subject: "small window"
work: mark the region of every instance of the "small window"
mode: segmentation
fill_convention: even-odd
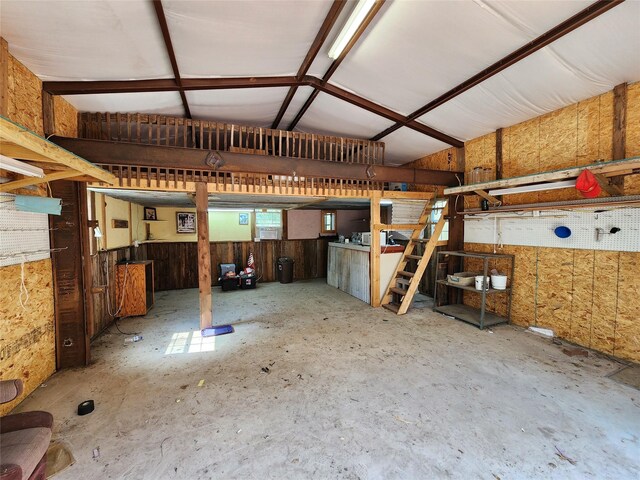
[[[278,240],[282,238],[282,211],[278,210],[264,209],[264,210],[255,210],[255,218],[256,236],[261,239],[268,240]]]
[[[336,221],[336,210],[321,210],[321,234],[337,234]]]

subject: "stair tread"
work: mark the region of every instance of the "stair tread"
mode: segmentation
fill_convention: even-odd
[[[416,274],[415,273],[402,270],[401,270],[397,272],[397,274],[408,277],[412,277]]]
[[[390,291],[397,294],[405,296],[407,292],[407,290],[400,288],[396,287],[392,287],[388,289]]]
[[[382,306],[387,309],[395,313],[397,313],[399,309],[399,305],[390,303],[391,304],[383,304]]]
[[[427,243],[431,240],[429,239],[412,239],[411,241],[415,243]]]
[[[405,255],[406,258],[417,260],[420,260],[424,257],[420,255]]]

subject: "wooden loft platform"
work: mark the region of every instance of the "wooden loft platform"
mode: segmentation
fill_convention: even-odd
[[[99,113],[79,113],[78,118],[79,137],[85,139],[114,141],[163,146],[168,146],[239,153],[267,155],[364,164],[384,165],[384,142],[257,127],[153,114],[97,112]]]
[[[210,192],[335,196],[369,196],[368,192],[384,190],[386,182],[394,182],[423,185],[450,186],[457,184],[456,171],[438,171],[357,163],[346,161],[328,160],[214,150],[199,148],[129,142],[59,137],[52,137],[52,141],[66,149],[88,159],[117,177],[117,186],[121,188],[193,192],[197,182],[207,183]]]
[[[10,192],[18,189],[51,181],[65,179],[83,181],[98,181],[104,184],[116,184],[116,177],[103,169],[43,138],[22,126],[15,123],[0,115],[0,154],[19,160],[43,169],[45,173],[44,177],[27,177],[5,183],[0,185],[0,192]]]
[[[494,204],[501,203],[494,195],[505,195],[511,193],[522,193],[517,191],[509,192],[495,192],[499,190],[528,186],[533,187],[539,186],[538,190],[562,188],[574,188],[574,183],[566,181],[577,178],[583,170],[590,170],[598,180],[603,190],[613,196],[622,194],[615,185],[611,184],[609,178],[623,176],[640,173],[640,156],[626,159],[600,162],[588,165],[532,174],[523,176],[447,188],[443,191],[445,195],[479,195]]]

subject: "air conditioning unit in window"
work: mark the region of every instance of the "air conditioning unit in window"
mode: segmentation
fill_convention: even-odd
[[[280,240],[280,228],[276,227],[258,227],[257,229],[258,237],[262,240]]]

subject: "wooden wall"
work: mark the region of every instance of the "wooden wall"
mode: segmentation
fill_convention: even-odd
[[[47,379],[55,370],[54,308],[51,259],[24,263],[24,272],[25,284],[29,297],[24,309],[19,302],[21,279],[21,264],[0,268],[0,277],[2,284],[0,291],[0,380],[21,379],[24,384],[24,394],[12,402],[0,406],[0,415],[6,414],[26,396]]]
[[[640,310],[640,282],[637,274],[640,270],[640,253],[527,247],[523,246],[504,246],[499,252],[515,254],[515,277],[512,310],[513,323],[526,327],[534,325],[552,328],[559,337],[584,346],[629,360],[640,361],[640,324],[632,314]],[[496,132],[466,142],[464,152],[465,178],[474,167],[492,168],[495,179],[497,171],[497,152],[502,154],[502,178],[592,163],[613,158],[613,125],[614,97],[611,91],[502,130],[502,149],[496,152]],[[640,82],[627,86],[626,157],[640,156]],[[505,204],[544,202],[580,198],[574,189],[504,196]],[[423,168],[447,169],[447,154],[455,150],[448,149],[416,161]],[[640,175],[624,177],[624,191],[627,195],[640,194]],[[488,308],[501,314],[506,313],[506,302],[497,296],[489,299]],[[465,249],[484,252],[493,251],[493,245],[465,243]],[[465,304],[477,305],[478,295],[464,295]],[[465,197],[467,206],[477,206],[478,198]],[[477,269],[472,260],[468,261],[464,269]]]
[[[14,401],[0,406],[0,415],[7,413],[51,375],[56,370],[55,357],[54,306],[51,259],[24,263],[25,283],[30,296],[25,310],[18,303],[21,278],[21,265],[0,268],[0,280],[2,284],[0,291],[0,379],[20,378],[25,386],[23,395]],[[8,52],[8,45],[4,39],[0,39],[0,65],[2,69],[0,87],[2,91],[1,114],[41,135],[44,133],[42,102],[42,82]],[[62,98],[54,98],[54,105],[56,133],[72,136],[77,135],[77,111]],[[48,195],[44,186],[34,189],[20,189],[17,193],[28,195]],[[5,176],[11,177],[11,173],[3,172]]]
[[[211,242],[212,285],[218,285],[218,263],[235,263],[237,267],[245,267],[249,254],[253,252],[256,265],[256,270],[262,282],[277,281],[276,261],[279,257],[286,256],[294,258],[294,279],[299,280],[326,277],[326,261],[328,240],[314,239],[312,240],[293,240],[250,242]],[[155,279],[155,287],[157,291],[198,287],[197,263],[197,244],[190,242],[159,242],[144,244],[147,259],[154,260]]]

